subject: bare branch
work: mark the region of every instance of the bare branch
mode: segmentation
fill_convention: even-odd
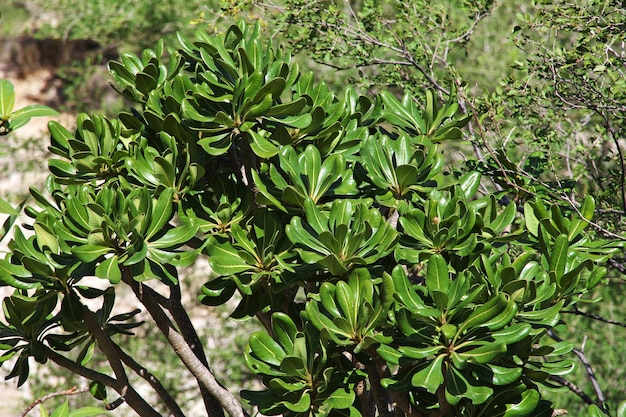
[[[606,411],[605,404],[605,397],[599,383],[598,382],[591,364],[586,356],[584,352],[584,341],[581,349],[573,348],[573,351],[579,359],[583,365],[593,387],[596,395],[598,399],[597,402],[586,402],[589,404],[594,404],[601,408],[602,410]],[[553,339],[558,342],[563,341],[559,336],[555,334],[553,330],[549,330],[548,335]],[[582,398],[586,401],[584,397],[580,394],[577,394]],[[587,398],[591,399],[590,398],[587,394]],[[568,388],[573,389],[568,386]],[[570,383],[572,386],[574,385]]]
[[[137,393],[128,380],[125,368],[119,355],[120,348],[111,339],[107,332],[103,329],[96,316],[88,307],[83,306],[83,318],[87,327],[98,343],[98,347],[105,355],[116,377],[116,383],[113,387],[139,415],[147,417],[158,417],[161,415],[155,409],[144,400],[142,396]]]
[[[130,286],[135,294],[141,301],[159,328],[183,363],[191,372],[200,384],[205,387],[208,391],[217,401],[221,407],[233,417],[247,417],[245,412],[234,395],[220,385],[208,367],[203,364],[183,337],[176,329],[170,319],[165,313],[153,295],[154,291],[151,287],[144,285],[141,290],[138,282],[134,280],[128,268],[123,268],[123,281]],[[208,410],[209,417],[213,417],[222,413],[221,408]]]
[[[43,402],[55,397],[62,396],[68,396],[75,395],[87,392],[90,390],[87,388],[83,388],[79,389],[75,386],[70,389],[51,393],[37,399],[25,408],[20,415],[20,417],[24,417],[33,409],[38,405],[42,404]]]
[[[589,318],[606,323],[626,328],[626,323],[614,320],[608,319],[604,317],[591,313],[580,311],[577,306],[574,306],[574,311],[562,311],[562,313],[572,314]]]
[[[159,380],[148,370],[137,362],[120,348],[117,346],[119,355],[122,361],[138,375],[149,383],[156,393],[163,401],[174,417],[185,417],[184,414],[175,400],[169,393]]]
[[[568,388],[572,392],[579,396],[585,403],[591,405],[595,403],[591,397],[587,394],[579,387],[570,381],[560,376],[556,375],[549,375],[549,379],[559,384]]]

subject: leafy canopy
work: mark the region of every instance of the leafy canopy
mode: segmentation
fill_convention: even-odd
[[[461,114],[453,93],[445,104],[426,91],[426,106],[421,110],[408,94],[399,99],[387,91],[368,98],[348,88],[338,97],[311,74],[301,73],[288,54],[262,40],[260,27],[240,24],[217,36],[200,33],[193,39],[179,37],[179,49],[167,49],[162,43],[138,56],[126,54],[109,66],[119,92],[136,105],[115,119],[81,114],[74,133],[54,122],[50,124],[52,158],[46,192],[31,190],[37,206],[24,209],[30,220],[9,242],[10,252],[0,262],[0,281],[16,290],[3,301],[6,322],[0,325],[1,361],[14,363],[8,378],[16,377],[20,386],[28,378],[30,357],[42,363],[51,361],[91,380],[94,396],[109,402],[105,387],[117,392],[141,416],[159,415],[160,406],[175,415],[184,415],[175,400],[153,378],[146,378],[159,398],[153,405],[137,394],[126,374],[133,372],[144,378],[147,371],[125,352],[124,337],[142,324],[134,319],[139,310],[112,315],[118,289],[128,285],[199,384],[209,415],[244,415],[235,398],[216,383],[182,300],[179,267],[207,261],[215,274],[202,286],[199,301],[211,307],[238,298],[234,318],[257,317],[266,329],[252,334],[244,356],[249,368],[262,379],[264,390],[241,392],[242,397],[264,414],[294,416],[365,416],[398,414],[418,416],[550,416],[553,405],[542,399],[537,387],[571,371],[575,363],[564,356],[573,345],[546,340],[546,333],[563,320],[559,313],[600,282],[606,270],[599,265],[619,249],[614,243],[589,239],[584,231],[594,212],[594,199],[585,198],[579,216],[566,216],[559,207],[535,198],[522,206],[500,204],[494,195],[478,193],[482,175],[474,171],[459,177],[446,175],[439,142],[459,139],[470,115]],[[93,350],[102,351],[112,368],[111,374],[93,370]],[[110,284],[104,291],[86,284],[92,275]]]

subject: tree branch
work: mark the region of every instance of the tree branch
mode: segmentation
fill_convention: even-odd
[[[120,349],[111,339],[109,335],[103,329],[96,316],[88,307],[83,305],[83,318],[87,327],[98,343],[98,347],[105,355],[116,377],[116,385],[112,386],[139,415],[143,417],[160,417],[160,414],[151,406],[137,393],[129,382],[127,376],[124,366],[118,353]]]
[[[613,320],[588,312],[580,311],[577,306],[574,306],[574,311],[562,311],[562,313],[572,314],[589,318],[606,323],[626,328],[626,323]]]
[[[590,402],[587,404],[595,404],[603,410],[606,411],[605,404],[605,397],[595,375],[595,373],[588,359],[584,353],[584,347],[585,341],[581,349],[573,348],[573,351],[579,359],[583,365],[593,387],[598,400],[597,402]],[[558,342],[563,341],[559,336],[555,334],[553,330],[549,330],[548,335],[553,339]],[[578,395],[584,399],[580,394]]]
[[[182,304],[182,296],[179,284],[170,288],[170,297],[159,303],[163,305],[170,313],[182,336],[193,352],[203,365],[210,370],[206,356],[200,339],[185,309]],[[207,388],[201,384],[198,385],[207,411],[213,416],[218,417],[224,417],[223,409],[213,394],[211,394]],[[153,293],[160,295],[155,291],[150,291]]]
[[[134,359],[127,354],[117,345],[118,353],[122,361],[138,375],[149,383],[156,393],[161,398],[168,409],[174,417],[186,417],[175,400],[169,393],[159,380],[148,370],[135,361]]]
[[[585,403],[591,405],[595,403],[591,397],[587,394],[579,387],[570,381],[560,376],[556,375],[549,375],[549,379],[559,384],[568,388],[572,392],[579,396]]]
[[[133,279],[128,268],[123,268],[123,281],[130,286],[134,293],[141,301],[159,328],[183,363],[191,372],[200,384],[205,387],[208,391],[217,401],[221,407],[233,417],[246,417],[246,414],[236,398],[227,390],[219,384],[212,373],[194,353],[192,349],[181,334],[176,330],[170,319],[153,296],[154,290],[148,286],[144,285],[142,290],[138,282]],[[220,409],[207,410],[210,417],[213,417],[224,412]]]
[[[38,405],[42,404],[43,402],[55,397],[62,396],[67,396],[81,394],[89,391],[88,388],[77,389],[79,388],[75,386],[67,390],[51,393],[37,399],[25,408],[20,415],[20,417],[26,417],[28,413]]]

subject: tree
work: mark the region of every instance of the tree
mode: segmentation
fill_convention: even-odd
[[[447,154],[467,160],[464,167],[455,161],[450,170],[478,170],[491,180],[481,184],[505,200],[515,200],[519,206],[536,194],[575,213],[586,195],[591,194],[598,204],[592,228],[601,236],[624,241],[624,96],[623,79],[624,6],[618,2],[577,1],[535,2],[521,0],[504,2],[482,1],[435,2],[421,1],[321,1],[245,1],[270,28],[286,38],[293,48],[318,63],[317,73],[331,72],[337,84],[350,82],[368,92],[376,92],[385,87],[395,91],[400,87],[409,90],[420,104],[425,102],[424,89],[433,89],[444,99],[455,84],[460,108],[475,115],[464,132],[465,143],[471,143],[473,148],[446,145]],[[621,346],[604,342],[613,334],[622,339],[626,325],[623,314],[617,313],[624,290],[625,257],[618,251],[609,262],[608,285],[593,293],[604,302],[572,309],[568,314],[577,314],[582,321],[570,329],[560,329],[576,338],[582,367],[596,371],[576,375],[569,386],[578,393],[589,392],[603,403],[605,399],[615,405],[626,396],[624,387],[610,383],[625,377],[620,368],[611,365],[625,354]],[[599,332],[597,319],[606,322]],[[590,402],[589,396],[582,395],[584,402]],[[588,359],[582,352],[586,344]],[[603,390],[597,383],[604,379]]]
[[[52,121],[50,172],[45,191],[30,191],[37,205],[24,208],[31,221],[15,230],[8,255],[0,261],[0,280],[15,290],[3,303],[6,321],[0,325],[1,361],[13,363],[8,376],[23,384],[29,376],[29,360],[59,365],[91,381],[91,392],[111,409],[125,402],[140,416],[185,415],[175,398],[138,358],[128,354],[124,341],[142,323],[134,320],[139,310],[112,314],[120,288],[129,287],[196,382],[209,416],[245,416],[247,408],[218,381],[184,304],[178,268],[208,261],[215,275],[203,285],[199,301],[211,307],[239,299],[231,317],[259,319],[266,331],[251,334],[245,356],[249,368],[262,379],[265,389],[240,393],[247,403],[266,415],[314,416],[535,416],[552,414],[554,405],[542,398],[537,386],[553,384],[574,367],[574,361],[562,357],[573,345],[546,337],[564,318],[560,313],[601,281],[607,270],[601,264],[621,248],[618,243],[588,237],[586,230],[595,210],[594,198],[587,196],[575,214],[536,197],[521,205],[500,203],[494,194],[480,195],[481,174],[445,175],[439,142],[459,140],[470,116],[460,112],[453,91],[443,104],[427,89],[423,110],[407,94],[400,100],[385,89],[371,99],[349,87],[338,97],[309,73],[301,73],[286,51],[262,40],[260,27],[240,24],[217,36],[200,33],[192,41],[181,36],[178,50],[165,48],[162,42],[138,56],[126,54],[108,66],[120,92],[137,105],[113,118],[81,114],[74,133]],[[153,404],[140,394],[131,374],[141,377],[159,399]],[[111,372],[98,371],[91,360],[96,349],[106,357]],[[104,290],[85,284],[92,275],[111,284]],[[604,404],[590,410],[596,416]]]

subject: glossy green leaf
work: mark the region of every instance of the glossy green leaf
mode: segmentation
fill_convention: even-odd
[[[282,359],[285,355],[285,351],[281,347],[272,337],[265,333],[256,332],[251,335],[249,341],[249,345],[252,353],[259,359],[271,365],[280,366]]]
[[[487,322],[505,310],[508,304],[504,294],[498,294],[498,295],[479,307],[460,325],[460,329],[469,329],[476,326],[479,326]]]
[[[72,254],[76,256],[80,260],[84,262],[91,262],[95,261],[104,255],[112,251],[110,247],[95,245],[83,245],[72,248]]]
[[[92,381],[89,385],[89,390],[93,397],[99,400],[106,400],[107,396],[106,391],[106,386],[100,382]]]
[[[69,415],[69,407],[67,399],[62,405],[58,407],[51,413],[50,417],[68,417]]]
[[[282,404],[288,409],[293,412],[299,413],[303,413],[310,409],[311,405],[311,400],[309,392],[302,392],[297,402],[287,401],[287,400],[279,402]]]
[[[481,178],[481,174],[476,171],[472,171],[463,176],[460,180],[461,189],[465,198],[469,199],[475,195],[477,190],[480,184]]]
[[[107,411],[97,407],[81,407],[80,409],[74,410],[69,413],[69,417],[88,417],[95,416],[108,415]]]
[[[100,278],[109,280],[112,284],[116,284],[121,281],[122,275],[120,267],[118,261],[118,257],[119,256],[115,255],[108,258],[97,266],[95,272],[96,276]]]
[[[15,100],[15,96],[14,87],[12,83],[8,80],[4,79],[0,79],[0,119],[6,120],[13,111]]]
[[[327,404],[333,409],[346,409],[352,405],[356,396],[354,391],[351,390],[349,391],[344,388],[338,388],[329,395],[323,402]]]
[[[426,284],[430,291],[437,290],[446,293],[448,290],[450,285],[450,281],[447,264],[443,256],[437,254],[430,257],[427,263]]]
[[[28,120],[33,117],[54,116],[59,114],[58,112],[44,105],[37,105],[29,105],[19,109],[13,112],[12,118],[22,118]]]
[[[589,223],[593,218],[595,210],[595,200],[591,195],[587,195],[584,199],[579,211],[582,216],[582,219],[574,219],[571,221],[568,236],[569,241],[571,241],[576,237],[587,227]]]
[[[272,326],[277,340],[285,351],[286,352],[290,352],[293,350],[294,340],[296,336],[297,330],[296,326],[290,317],[283,313],[278,312],[272,315]]]
[[[410,383],[415,387],[423,387],[429,392],[434,394],[442,383],[443,383],[444,379],[442,367],[445,355],[439,355],[424,368],[413,375]]]
[[[0,213],[3,214],[18,215],[19,213],[13,206],[4,200],[4,199],[0,198]]]
[[[261,158],[267,159],[271,158],[279,153],[279,148],[274,144],[263,136],[254,131],[250,131],[249,133],[252,139],[250,146],[252,150],[255,154]]]
[[[414,359],[423,359],[433,355],[436,355],[446,348],[443,346],[430,346],[422,348],[418,348],[409,346],[402,346],[397,349],[401,353],[406,357]]]
[[[555,239],[554,244],[550,256],[550,271],[554,271],[559,278],[564,274],[567,261],[567,257],[569,246],[569,241],[567,235],[561,234]]]
[[[456,352],[459,356],[466,360],[482,364],[486,364],[491,362],[503,354],[506,350],[506,345],[502,343],[488,343],[474,349],[468,350],[461,352]]]
[[[448,366],[446,374],[446,389],[445,393],[446,399],[450,404],[455,405],[459,403],[462,398],[468,398],[474,404],[481,404],[487,401],[493,393],[492,389],[483,385],[473,385],[477,381],[467,376],[459,371],[454,367]]]
[[[507,404],[506,411],[503,415],[503,417],[519,417],[530,416],[537,406],[539,402],[540,398],[540,394],[534,389],[526,390],[522,395],[522,399],[519,403],[508,405]]]

